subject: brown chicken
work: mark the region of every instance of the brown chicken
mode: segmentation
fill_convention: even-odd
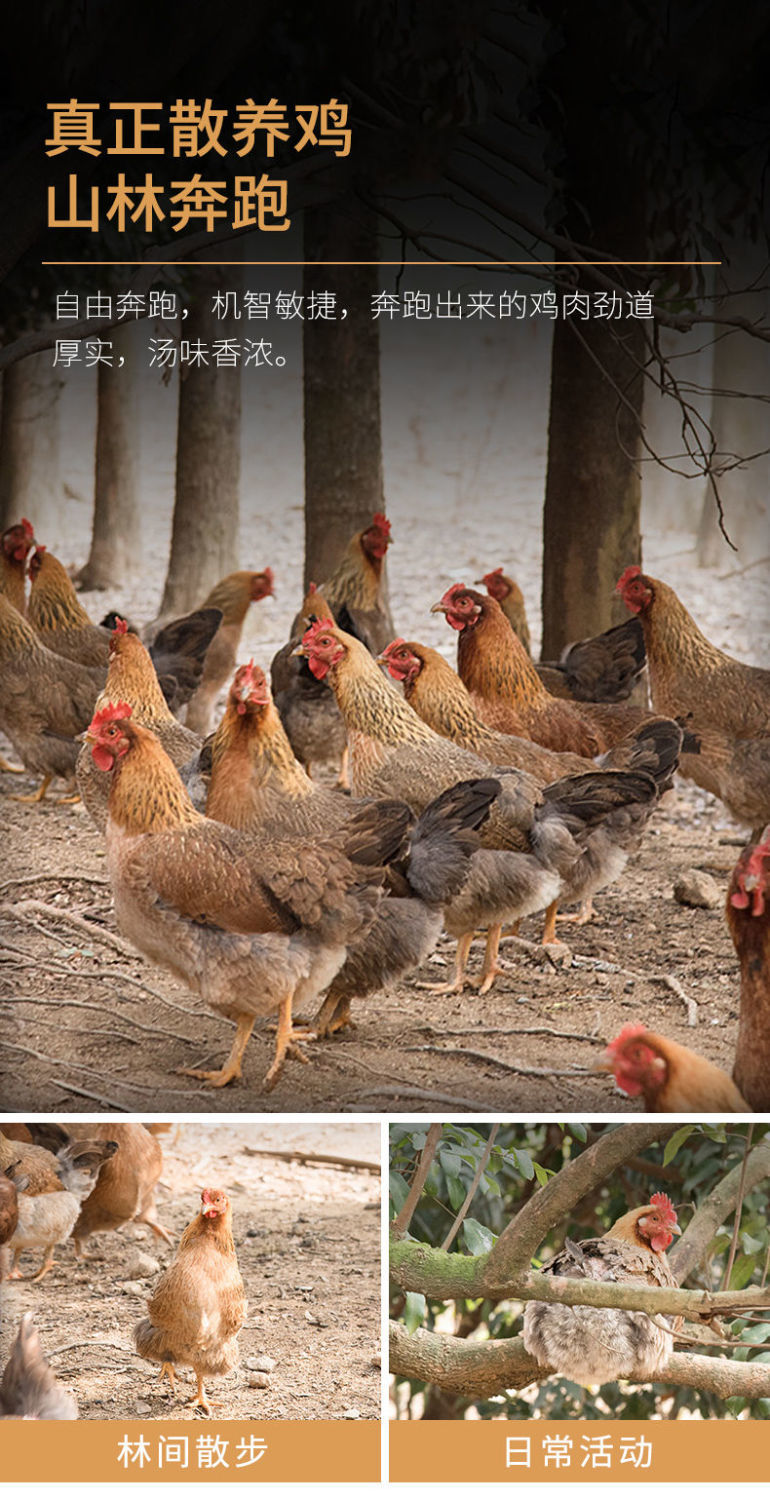
[[[83,1201],[72,1234],[76,1255],[84,1257],[83,1243],[93,1234],[115,1230],[129,1222],[147,1224],[155,1235],[167,1243],[172,1241],[171,1235],[157,1220],[154,1195],[164,1165],[160,1143],[141,1123],[106,1123],[76,1124],[67,1122],[66,1131],[71,1140],[109,1140],[115,1142],[116,1152],[103,1163],[93,1188]]]
[[[0,1419],[77,1420],[78,1410],[76,1399],[60,1385],[44,1355],[31,1313],[27,1312],[23,1317],[0,1383]]]
[[[699,753],[682,755],[681,772],[722,799],[738,820],[746,822],[758,833],[770,814],[770,671],[736,661],[709,642],[672,589],[633,566],[626,569],[616,585],[627,608],[641,620],[648,659],[651,696],[656,710],[684,718],[700,744]]]
[[[727,896],[727,922],[741,968],[739,1024],[733,1078],[753,1110],[762,1111],[770,1110],[770,1052],[768,1046],[770,1031],[770,904],[767,899],[770,888],[770,826],[767,826],[758,842],[743,851],[733,872]]]
[[[0,1248],[9,1242],[18,1224],[18,1211],[17,1186],[3,1170],[0,1174]]]
[[[492,778],[459,783],[442,794],[415,820],[411,815],[407,846],[397,869],[388,870],[389,897],[380,903],[371,926],[353,941],[312,1026],[321,1038],[350,1024],[350,1002],[384,988],[421,964],[434,948],[443,927],[442,912],[464,887],[472,855],[480,844],[475,834],[499,791],[499,782]],[[295,760],[262,671],[251,663],[237,671],[225,714],[215,737],[212,752],[212,775],[207,814],[233,826],[295,837],[341,828],[364,804],[314,785]]]
[[[13,1262],[8,1278],[21,1278],[17,1263],[22,1253],[37,1248],[45,1249],[43,1264],[33,1279],[39,1281],[53,1268],[55,1248],[69,1237],[79,1214],[81,1202],[89,1193],[104,1162],[115,1153],[117,1146],[114,1142],[89,1138],[67,1144],[54,1155],[39,1146],[9,1141],[0,1135],[0,1170],[9,1171],[17,1186],[18,1222],[9,1244],[13,1252]]]
[[[383,566],[388,547],[392,539],[390,523],[384,514],[377,512],[370,525],[353,536],[339,564],[329,579],[321,585],[320,591],[340,628],[363,642],[372,654],[379,653],[393,636],[393,628],[384,585]],[[296,619],[292,627],[292,634],[302,621]]]
[[[469,691],[478,714],[492,727],[502,732],[523,735],[559,752],[570,751],[591,758],[607,750],[648,717],[643,711],[627,704],[573,702],[554,697],[546,690],[517,636],[510,629],[498,604],[492,598],[455,583],[431,610],[444,613],[450,626],[458,631],[458,672]]]
[[[596,702],[619,702],[628,698],[644,669],[646,659],[643,632],[637,620],[630,619],[596,636],[567,645],[558,662],[534,663],[541,681],[551,695],[575,701]],[[516,583],[499,568],[480,579],[486,585],[489,596],[496,600],[530,656],[531,650],[523,596]]]
[[[128,631],[125,621],[119,619],[110,638],[109,666],[105,685],[92,707],[90,717],[111,702],[125,702],[131,707],[133,721],[153,731],[174,764],[179,768],[193,765],[201,747],[201,739],[179,722],[167,705],[150,655],[138,636]],[[77,780],[83,802],[97,827],[103,831],[106,825],[107,805],[110,783],[109,773],[98,769],[88,746],[84,744],[77,760]]]
[[[316,584],[311,583],[293,627],[289,642],[275,656],[271,664],[271,681],[274,700],[284,726],[293,754],[310,777],[313,764],[334,761],[340,764],[338,786],[347,787],[347,739],[345,725],[332,693],[324,682],[315,680],[305,660],[296,656],[296,650],[309,621],[319,618],[334,618],[330,608]]]
[[[752,1111],[732,1080],[723,1070],[687,1048],[638,1024],[626,1024],[610,1043],[597,1070],[612,1072],[618,1088],[628,1097],[642,1097],[646,1112],[723,1113],[747,1112]]]
[[[292,1033],[292,1002],[317,999],[343,963],[348,943],[372,922],[381,894],[386,866],[399,857],[410,822],[406,806],[392,802],[359,811],[340,831],[309,840],[242,833],[198,814],[176,770],[152,732],[131,721],[131,707],[119,703],[96,714],[88,732],[96,767],[112,772],[106,832],[107,861],[120,929],[144,954],[173,972],[214,1009],[237,1024],[237,1033],[227,1062],[218,1072],[187,1072],[219,1087],[239,1076],[242,1056],[257,1015],[279,1014],[275,1059],[264,1081],[268,1089],[278,1079],[287,1051],[302,1037]]]
[[[25,584],[28,555],[35,543],[33,528],[28,520],[22,519],[20,523],[12,526],[5,530],[0,539],[0,590],[21,614],[26,612],[26,599]]]
[[[30,558],[29,571],[31,585],[28,606],[28,618],[43,643],[55,653],[82,665],[106,668],[110,641],[110,632],[92,622],[79,600],[73,584],[61,562],[42,545],[38,545]]]
[[[603,1384],[623,1377],[644,1383],[661,1375],[672,1352],[674,1338],[681,1325],[681,1319],[659,1314],[653,1321],[645,1312],[529,1301],[524,1312],[522,1336],[527,1351],[548,1368],[582,1384]],[[571,1279],[586,1279],[639,1286],[678,1286],[665,1255],[674,1235],[681,1233],[671,1200],[657,1191],[648,1204],[624,1213],[602,1237],[573,1242],[569,1240],[542,1272]]]
[[[142,1358],[161,1365],[161,1380],[166,1375],[174,1391],[176,1366],[191,1366],[198,1382],[194,1405],[210,1415],[212,1409],[205,1392],[204,1380],[226,1374],[238,1365],[239,1355],[237,1339],[248,1308],[232,1235],[232,1208],[226,1193],[218,1188],[205,1188],[201,1193],[201,1210],[183,1232],[174,1260],[161,1277],[148,1304],[148,1316],[137,1323],[134,1332],[135,1348]]]
[[[239,571],[229,575],[218,582],[201,605],[202,609],[215,608],[221,610],[222,619],[206,654],[200,684],[187,705],[186,722],[189,729],[203,737],[209,732],[214,708],[218,694],[235,669],[239,644],[247,612],[251,603],[273,595],[273,571],[269,567],[261,571]]]
[[[419,815],[437,793],[464,778],[495,774],[502,790],[480,835],[486,851],[475,854],[464,889],[444,914],[449,933],[458,937],[457,969],[449,990],[462,987],[464,967],[476,927],[486,927],[488,935],[481,985],[486,992],[495,977],[501,926],[550,907],[554,917],[557,901],[583,900],[619,873],[659,797],[655,780],[646,773],[598,772],[557,781],[543,790],[533,776],[494,766],[459,745],[434,733],[387,683],[364,647],[337,627],[320,620],[306,632],[301,648],[314,674],[330,681],[348,728],[355,790],[361,794],[398,795]],[[675,762],[682,731],[666,720],[666,760]]]

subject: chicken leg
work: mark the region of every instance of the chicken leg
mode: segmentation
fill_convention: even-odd
[[[438,994],[448,994],[461,991],[465,985],[465,969],[471,945],[474,939],[475,931],[466,933],[458,939],[456,948],[455,967],[455,974],[452,981],[440,984],[422,983],[416,985],[422,990]]]
[[[293,995],[289,995],[280,1005],[276,1037],[276,1044],[274,1060],[263,1080],[263,1085],[266,1091],[270,1091],[276,1084],[281,1074],[287,1054],[308,1065],[309,1059],[302,1050],[299,1041],[318,1038],[314,1029],[294,1029],[292,1021],[292,1009]]]
[[[219,1071],[210,1071],[192,1068],[179,1068],[178,1074],[194,1077],[205,1082],[212,1087],[223,1087],[231,1081],[240,1079],[242,1057],[251,1034],[255,1020],[254,1015],[240,1015],[237,1021],[236,1034],[228,1059]]]
[[[43,800],[53,777],[50,774],[46,774],[36,792],[28,794],[18,794],[12,795],[9,799],[24,803],[33,804],[37,804]]]
[[[479,978],[470,980],[472,986],[476,987],[480,996],[489,991],[493,984],[496,976],[503,972],[497,961],[502,929],[501,925],[494,925],[488,930],[482,971]]]

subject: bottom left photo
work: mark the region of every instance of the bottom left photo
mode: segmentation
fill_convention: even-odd
[[[277,1421],[379,1421],[381,1404],[380,1323],[380,1127],[352,1121],[299,1124],[281,1122],[181,1123],[48,1120],[3,1123],[0,1129],[0,1416],[7,1419],[105,1421]]]

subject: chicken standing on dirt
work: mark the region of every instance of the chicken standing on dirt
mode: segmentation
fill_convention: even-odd
[[[759,841],[742,852],[731,877],[726,906],[728,928],[739,960],[741,969],[739,1023],[733,1078],[753,1110],[762,1111],[770,1110],[770,899],[770,826],[766,826]]]
[[[351,748],[354,788],[362,794],[399,795],[419,814],[434,796],[462,778],[494,774],[503,787],[481,834],[483,849],[474,856],[464,889],[446,912],[447,930],[458,938],[457,969],[449,991],[462,987],[465,964],[476,927],[489,931],[480,989],[488,990],[497,970],[497,951],[502,925],[550,907],[554,919],[558,899],[583,899],[619,873],[660,794],[654,778],[646,773],[597,772],[556,782],[544,792],[533,776],[488,764],[466,749],[434,733],[386,682],[365,648],[337,627],[321,620],[306,633],[301,647],[315,675],[329,680],[346,721]],[[671,723],[665,760],[674,764],[682,733]]]
[[[681,1326],[681,1319],[658,1314],[654,1321],[644,1312],[604,1307],[575,1306],[529,1301],[524,1312],[522,1337],[527,1351],[545,1366],[582,1384],[603,1384],[623,1377],[644,1383],[661,1375],[672,1352],[674,1336]],[[664,1253],[680,1229],[671,1200],[661,1192],[655,1193],[648,1204],[624,1213],[602,1237],[567,1243],[542,1272],[571,1279],[587,1279],[634,1286],[678,1286]]]
[[[201,605],[203,609],[215,608],[221,611],[221,621],[206,654],[200,684],[187,705],[186,724],[191,731],[203,737],[209,732],[217,696],[234,671],[244,622],[250,605],[272,595],[274,578],[270,567],[260,571],[240,571],[230,574],[218,582]]]
[[[53,1268],[55,1248],[69,1237],[79,1214],[81,1203],[91,1189],[103,1163],[115,1153],[117,1146],[114,1142],[89,1138],[66,1145],[55,1155],[38,1146],[8,1141],[0,1134],[0,1170],[9,1170],[18,1187],[18,1223],[9,1244],[14,1253],[9,1278],[22,1278],[16,1264],[22,1253],[35,1248],[45,1249],[44,1263],[33,1279],[39,1281]],[[19,1183],[22,1177],[27,1181],[22,1188]]]
[[[386,866],[401,854],[409,827],[409,809],[391,801],[362,809],[342,829],[311,840],[242,833],[198,814],[174,766],[152,733],[131,721],[131,708],[119,703],[96,714],[88,732],[96,765],[112,772],[106,832],[107,860],[119,928],[140,951],[171,971],[218,1012],[238,1024],[229,1059],[217,1073],[186,1068],[186,1073],[219,1087],[240,1076],[241,1059],[257,1015],[279,1014],[275,1059],[264,1081],[268,1089],[278,1079],[286,1053],[303,1036],[292,1032],[292,1003],[317,1000],[342,964],[348,944],[371,923],[382,892]]]
[[[752,1111],[732,1080],[723,1070],[687,1048],[647,1029],[644,1025],[627,1024],[609,1044],[597,1069],[613,1073],[617,1087],[628,1097],[643,1097],[646,1112],[723,1113],[747,1112]]]
[[[482,825],[501,786],[492,778],[458,783],[429,804],[418,820],[411,817],[408,841],[398,868],[388,869],[389,897],[380,903],[371,926],[353,941],[312,1026],[321,1038],[350,1024],[350,1001],[377,992],[422,964],[438,942],[447,904],[462,892],[469,869],[469,862],[480,844],[475,830]],[[232,826],[284,836],[308,836],[343,826],[365,805],[314,784],[294,759],[262,671],[251,663],[238,671],[230,691],[227,708],[212,745],[212,775],[206,813]]]
[[[210,1415],[211,1405],[205,1394],[204,1380],[226,1374],[238,1365],[239,1355],[237,1339],[248,1309],[232,1235],[232,1208],[226,1193],[218,1188],[205,1188],[201,1193],[201,1210],[183,1232],[174,1260],[162,1276],[148,1304],[148,1316],[137,1323],[134,1332],[135,1349],[143,1359],[161,1364],[161,1379],[167,1376],[174,1391],[176,1365],[192,1367],[198,1383],[194,1405]]]
[[[430,611],[444,613],[450,626],[458,632],[458,672],[470,693],[476,710],[489,726],[506,733],[522,735],[559,752],[569,751],[591,758],[606,751],[641,723],[647,715],[629,703],[575,702],[552,696],[543,685],[533,665],[495,600],[459,583],[452,586]]]
[[[147,1224],[155,1235],[168,1244],[172,1241],[171,1235],[157,1220],[154,1195],[163,1167],[162,1149],[158,1141],[141,1123],[117,1123],[79,1124],[67,1122],[66,1133],[71,1140],[95,1139],[113,1141],[116,1147],[115,1152],[102,1166],[93,1188],[83,1201],[72,1234],[76,1255],[85,1258],[83,1243],[93,1234],[116,1230],[128,1222]]]
[[[682,717],[700,742],[698,752],[682,756],[681,772],[704,789],[719,797],[738,820],[749,824],[757,838],[770,815],[770,670],[741,663],[714,646],[702,633],[672,588],[632,566],[625,570],[616,586],[627,608],[642,622],[648,660],[651,697],[656,710]]]
[[[60,1386],[43,1353],[31,1313],[27,1312],[23,1317],[0,1383],[0,1419],[77,1420],[78,1410],[76,1399]]]

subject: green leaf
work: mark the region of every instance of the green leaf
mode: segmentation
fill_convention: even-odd
[[[465,1188],[458,1178],[451,1176],[447,1180],[447,1189],[450,1203],[454,1211],[457,1213],[463,1204],[467,1193]]]
[[[577,1123],[571,1123],[569,1126],[571,1132],[576,1139],[580,1142],[585,1142],[587,1138],[587,1129],[583,1124]]]
[[[731,1291],[743,1289],[750,1281],[757,1266],[758,1259],[756,1255],[742,1255],[737,1258],[732,1271],[729,1287]]]
[[[409,1292],[406,1296],[403,1318],[409,1334],[413,1333],[422,1325],[425,1318],[427,1307],[425,1296],[421,1293]]]
[[[408,1195],[409,1188],[405,1179],[398,1173],[392,1170],[389,1173],[389,1191],[392,1208],[392,1216],[396,1217],[404,1205]]]
[[[514,1156],[519,1171],[525,1180],[531,1180],[534,1175],[534,1166],[530,1155],[525,1150],[515,1150]]]
[[[535,1176],[539,1184],[542,1186],[546,1185],[549,1179],[555,1172],[544,1167],[538,1161],[533,1161],[533,1167]]]
[[[676,1131],[667,1142],[665,1147],[663,1159],[663,1166],[668,1165],[675,1156],[683,1143],[684,1143],[693,1131],[695,1125],[685,1125]]]
[[[466,1218],[463,1224],[463,1234],[465,1243],[470,1253],[475,1256],[489,1252],[493,1246],[496,1240],[495,1236],[488,1227],[471,1218]]]

